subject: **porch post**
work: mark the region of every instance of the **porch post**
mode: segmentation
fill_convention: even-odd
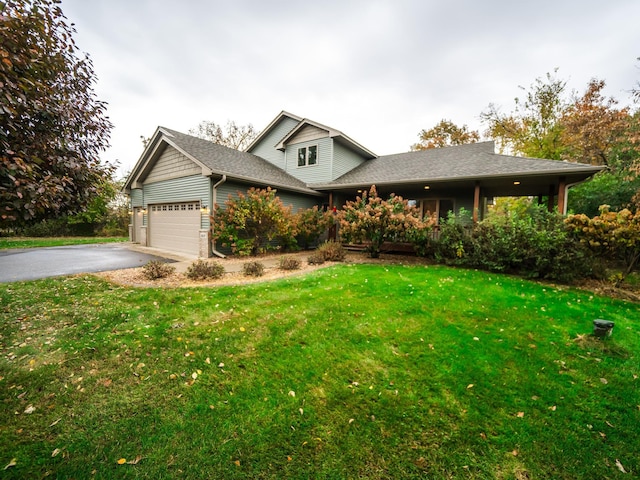
[[[328,239],[331,240],[336,241],[337,239],[337,229],[335,221],[334,220],[334,224],[329,228],[328,235]],[[329,192],[329,211],[333,213],[333,192]]]
[[[566,212],[566,207],[565,203],[566,195],[566,177],[560,177],[559,181],[558,204],[558,212],[563,216]]]
[[[473,216],[473,223],[477,223],[479,218],[480,198],[480,183],[476,182],[475,186],[474,195]]]

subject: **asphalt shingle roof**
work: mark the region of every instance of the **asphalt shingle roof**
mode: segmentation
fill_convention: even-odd
[[[377,184],[412,181],[428,181],[451,180],[525,174],[575,173],[592,171],[594,173],[600,169],[589,165],[559,161],[494,154],[494,142],[479,142],[479,143],[382,156],[366,162],[323,187],[344,185]]]
[[[255,183],[277,187],[289,188],[310,193],[317,193],[309,188],[306,184],[262,158],[250,153],[240,151],[230,148],[196,137],[178,132],[164,127],[159,128],[167,135],[166,139],[217,174],[224,174],[231,178],[243,180],[249,180]]]

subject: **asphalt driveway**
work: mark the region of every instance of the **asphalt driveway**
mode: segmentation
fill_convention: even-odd
[[[0,283],[37,279],[72,274],[98,272],[138,267],[143,265],[152,260],[161,260],[167,262],[174,262],[175,260],[138,251],[132,249],[130,244],[124,243],[81,245],[56,247],[17,249],[0,250]]]

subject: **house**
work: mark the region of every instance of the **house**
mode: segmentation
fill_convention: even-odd
[[[575,163],[495,154],[493,141],[421,151],[379,156],[338,130],[283,111],[263,130],[245,151],[238,151],[163,127],[157,129],[125,183],[125,192],[130,195],[132,209],[131,240],[140,244],[202,257],[220,254],[210,240],[210,214],[215,215],[215,206],[223,204],[229,196],[252,188],[274,188],[285,205],[292,205],[294,211],[315,206],[339,207],[373,185],[383,197],[393,192],[413,201],[424,212],[436,213],[441,219],[450,211],[456,212],[463,208],[473,212],[474,222],[482,218],[488,199],[500,196],[535,196],[548,198],[549,206],[565,213],[568,189],[597,173],[602,167]]]

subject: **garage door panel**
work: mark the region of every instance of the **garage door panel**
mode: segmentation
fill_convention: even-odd
[[[176,252],[198,255],[199,251],[199,234],[201,217],[199,203],[195,202],[179,203],[155,205],[150,206],[149,213],[150,246]]]

